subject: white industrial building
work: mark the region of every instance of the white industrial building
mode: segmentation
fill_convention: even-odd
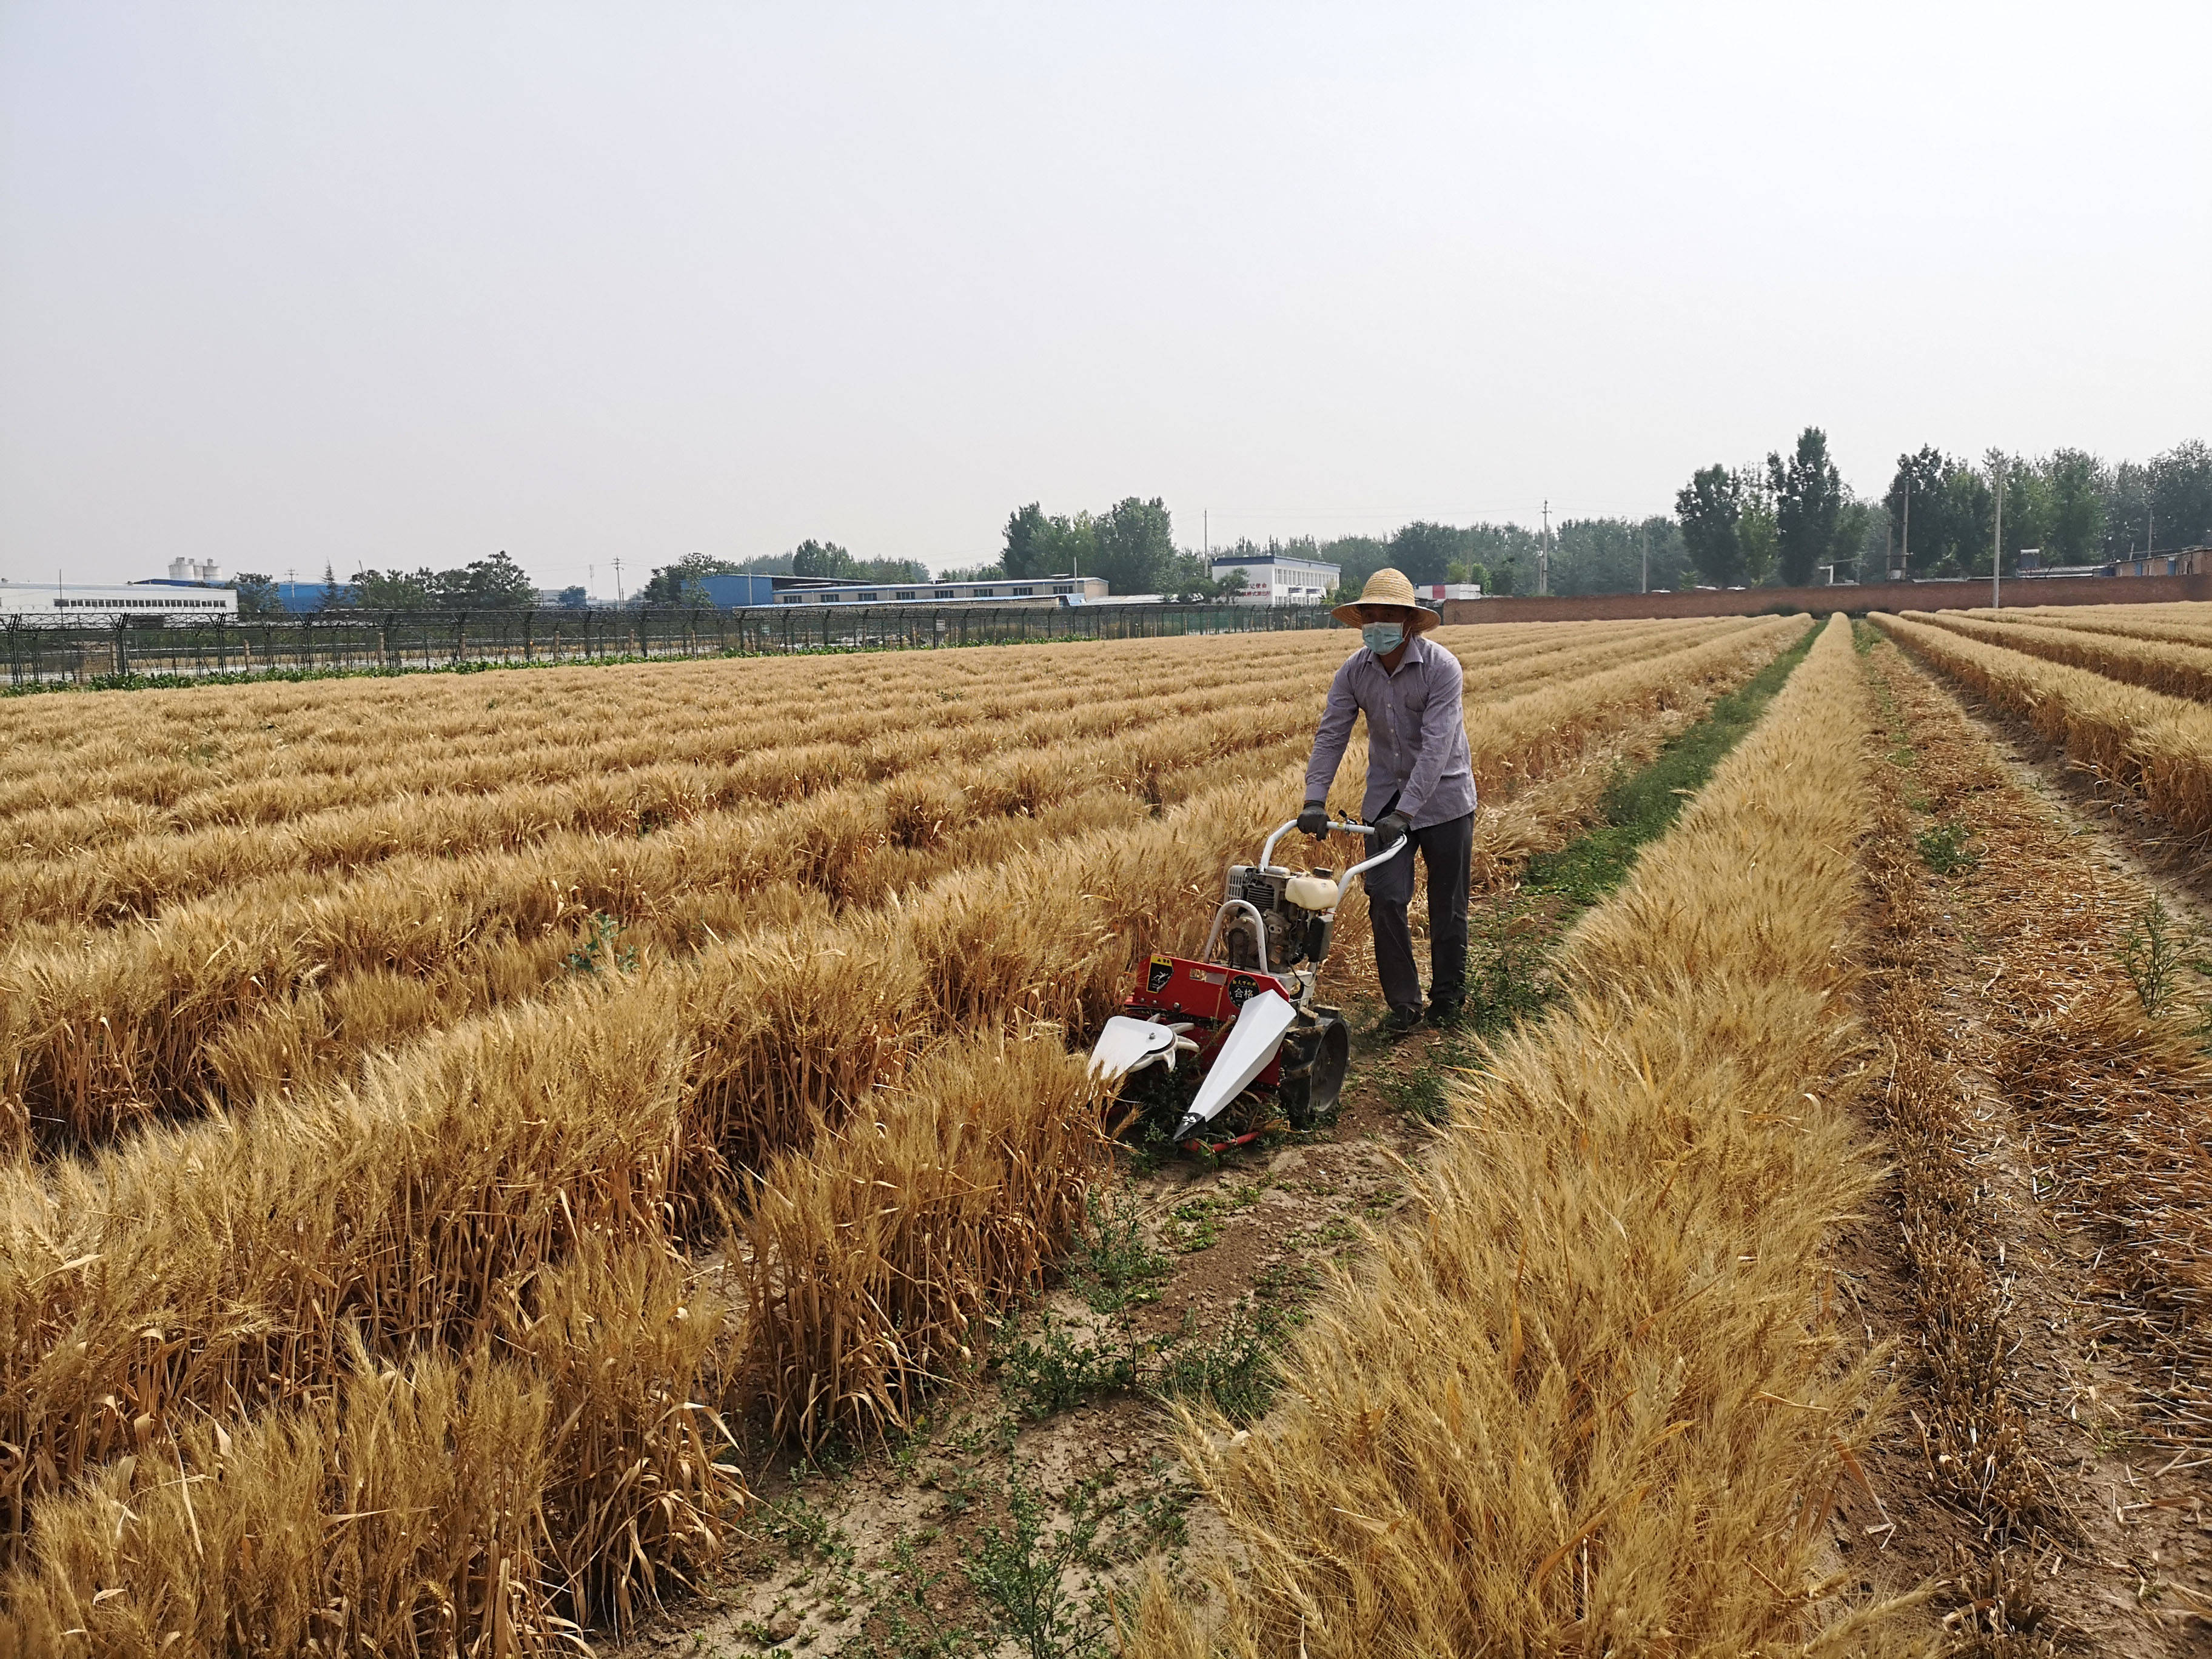
[[[1232,571],[1243,571],[1246,587],[1235,602],[1259,605],[1319,605],[1337,585],[1340,573],[1340,565],[1273,552],[1216,558],[1208,562],[1211,579],[1218,582]]]
[[[0,579],[0,622],[100,623],[125,617],[200,621],[237,618],[239,600],[234,588],[215,586],[218,569],[214,561],[172,560],[168,577],[121,585],[23,584]]]

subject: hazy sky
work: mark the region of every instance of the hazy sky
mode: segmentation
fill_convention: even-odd
[[[687,550],[745,557],[815,537],[941,565],[991,557],[1007,511],[1035,498],[1055,512],[1164,495],[1182,541],[1274,534],[1386,530],[1401,521],[1662,511],[1695,465],[1747,460],[1820,423],[1856,486],[1879,492],[1899,449],[2081,447],[2138,458],[2212,430],[2212,4],[1732,4],[901,6],[0,1],[0,576],[95,580],[152,575],[180,553],[247,569],[447,566],[505,547],[546,584],[626,585]]]

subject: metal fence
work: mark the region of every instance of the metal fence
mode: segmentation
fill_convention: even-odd
[[[3,628],[9,684],[341,671],[394,672],[479,665],[956,647],[1049,641],[1151,638],[1328,627],[1330,617],[1322,609],[1194,605],[1008,607],[838,605],[736,609],[516,610],[465,613],[340,611],[292,617],[166,623],[143,618],[48,623],[11,621]]]

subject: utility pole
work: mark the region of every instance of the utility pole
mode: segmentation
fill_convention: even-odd
[[[617,556],[613,562],[617,589],[617,606],[623,603],[623,595],[621,574],[621,560]]]
[[[1903,495],[1902,536],[1899,567],[1905,571],[1906,579],[1910,580],[1910,556],[1909,548],[1911,486],[1909,473]]]
[[[1550,549],[1550,534],[1548,515],[1548,498],[1543,501],[1542,532],[1537,556],[1537,571],[1536,591],[1538,596],[1546,596],[1548,592],[1548,566]]]
[[[2154,553],[2154,510],[2147,507],[2147,526],[2145,555],[2147,558]]]
[[[2005,477],[2003,462],[2001,457],[1992,464],[1995,478],[1995,501],[1993,541],[1992,609],[2001,608],[2002,528]]]
[[[1649,558],[1650,527],[1648,519],[1643,526],[1642,544],[1642,574],[1641,592],[1649,594]]]

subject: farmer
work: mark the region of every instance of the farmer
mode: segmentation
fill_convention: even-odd
[[[1362,857],[1374,857],[1409,836],[1413,848],[1365,874],[1379,980],[1389,1009],[1386,1026],[1395,1036],[1411,1030],[1422,1018],[1422,996],[1407,920],[1417,850],[1427,870],[1431,961],[1429,1019],[1440,1027],[1457,1023],[1464,998],[1473,830],[1476,797],[1462,711],[1462,670],[1450,652],[1421,636],[1442,620],[1437,613],[1417,605],[1410,581],[1397,569],[1383,568],[1369,578],[1358,600],[1334,610],[1336,620],[1361,629],[1362,647],[1336,672],[1318,728],[1297,828],[1316,838],[1327,835],[1326,799],[1358,713],[1367,717],[1369,763],[1362,815],[1377,830]]]

